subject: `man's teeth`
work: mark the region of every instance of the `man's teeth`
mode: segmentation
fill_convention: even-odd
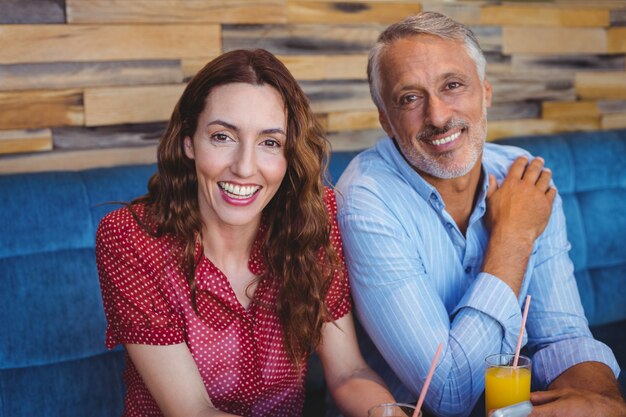
[[[447,137],[441,139],[435,140],[434,139],[431,143],[438,146],[441,145],[451,142],[458,138],[460,136],[461,132],[459,131]]]
[[[244,186],[236,185],[231,183],[223,182],[219,183],[220,188],[226,192],[230,197],[243,199],[251,197],[252,195],[260,189],[260,186]]]

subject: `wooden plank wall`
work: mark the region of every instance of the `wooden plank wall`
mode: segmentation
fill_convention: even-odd
[[[475,0],[373,0],[369,1],[293,0],[1,0],[0,5],[0,173],[82,168],[155,161],[155,146],[176,101],[188,79],[209,60],[224,51],[240,48],[263,47],[278,55],[300,81],[336,149],[361,149],[374,143],[382,134],[365,78],[367,52],[380,32],[390,23],[421,10],[437,10],[473,27],[488,57],[488,77],[494,87],[494,102],[489,114],[489,139],[525,134],[581,130],[626,128],[626,0],[553,0],[513,1]]]

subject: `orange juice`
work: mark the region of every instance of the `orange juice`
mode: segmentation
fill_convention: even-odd
[[[485,376],[485,393],[487,416],[491,410],[514,404],[522,401],[529,400],[530,395],[531,377],[531,371],[527,367],[498,366],[487,368]]]

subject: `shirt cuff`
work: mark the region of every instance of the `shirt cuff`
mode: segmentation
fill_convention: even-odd
[[[569,368],[579,363],[591,361],[603,363],[610,367],[617,379],[620,372],[620,368],[612,351],[607,345],[590,337],[579,337],[577,338],[564,340],[550,344],[546,347],[536,352],[533,356],[532,363],[533,379],[532,383],[534,389],[544,390],[560,375]]]
[[[490,317],[496,321],[501,325],[504,336],[501,349],[502,352],[514,352],[517,344],[517,340],[521,324],[522,317],[520,305],[515,295],[509,286],[500,279],[495,276],[481,271],[477,276],[453,312],[454,315],[463,308],[470,308],[478,311]],[[523,345],[527,340],[527,336],[525,333],[523,339]]]

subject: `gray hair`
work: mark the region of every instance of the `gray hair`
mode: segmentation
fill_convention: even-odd
[[[486,60],[475,35],[469,28],[437,12],[422,12],[404,19],[390,26],[381,33],[369,54],[368,61],[367,73],[371,97],[378,109],[384,109],[382,97],[380,91],[380,64],[381,58],[387,47],[395,41],[419,35],[431,35],[446,39],[463,42],[470,58],[475,62],[479,78],[481,82],[485,80]]]

